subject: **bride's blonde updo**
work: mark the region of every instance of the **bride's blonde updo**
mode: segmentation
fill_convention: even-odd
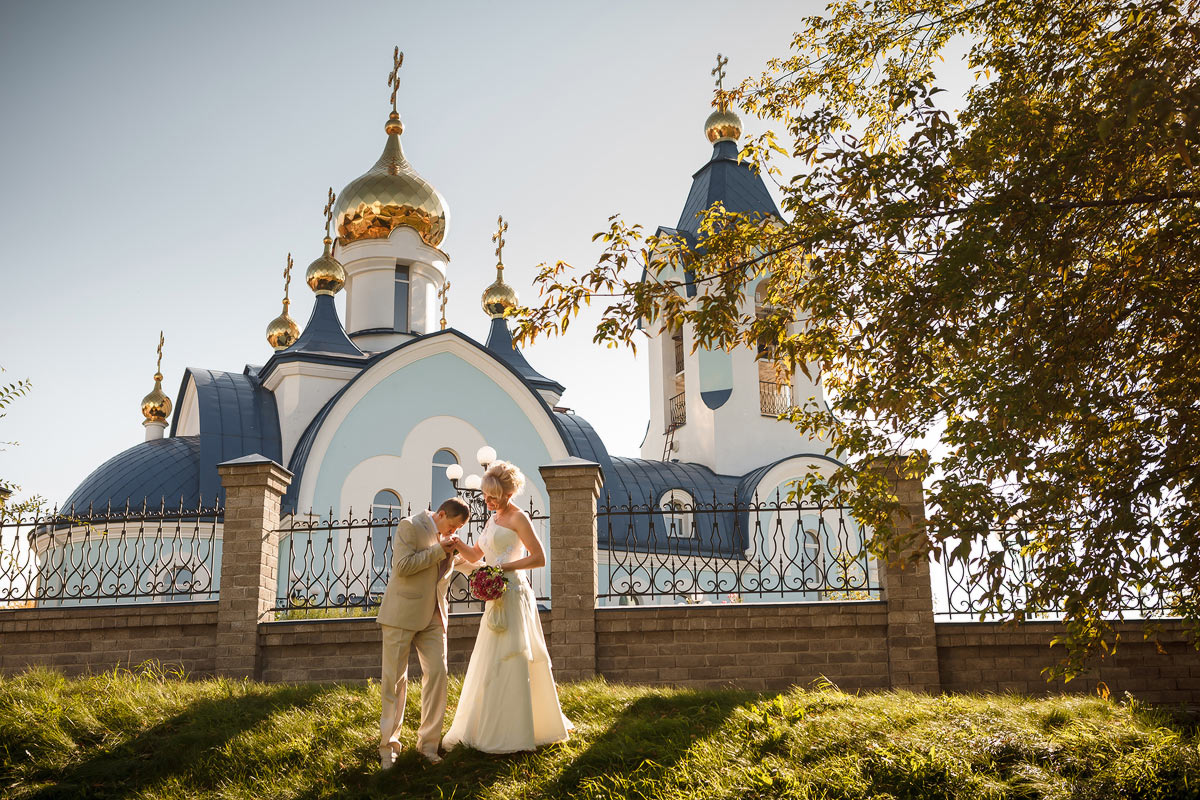
[[[481,480],[481,491],[493,496],[515,496],[520,494],[525,484],[525,477],[517,466],[505,461],[499,460],[492,463],[487,470]]]

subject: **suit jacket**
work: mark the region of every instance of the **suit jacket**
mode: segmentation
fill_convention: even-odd
[[[436,525],[431,514],[427,510],[399,521],[393,540],[393,550],[391,574],[377,616],[378,624],[420,631],[429,625],[436,608],[442,617],[443,626],[447,619],[446,597],[454,559],[446,555],[438,541]]]

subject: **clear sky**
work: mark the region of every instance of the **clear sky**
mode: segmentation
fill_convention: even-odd
[[[326,188],[339,189],[373,164],[383,146],[393,44],[406,53],[399,99],[407,158],[449,204],[450,324],[477,339],[487,336],[479,294],[495,278],[491,236],[499,212],[510,222],[505,253],[506,277],[527,301],[537,263],[562,259],[586,268],[599,250],[589,239],[616,211],[651,228],[676,223],[694,173],[711,154],[701,128],[710,106],[715,53],[725,53],[731,80],[760,71],[769,57],[784,55],[802,16],[821,11],[815,2],[285,2],[9,2],[0,3],[0,233],[3,241],[0,334],[0,380],[31,379],[34,389],[0,420],[0,440],[20,442],[0,453],[0,476],[59,502],[101,462],[144,439],[139,401],[151,389],[158,332],[165,330],[164,387],[174,401],[185,366],[237,371],[270,358],[263,328],[280,311],[284,257],[291,250],[297,264],[291,315],[303,326],[313,305],[302,271],[320,253]],[[540,341],[525,353],[534,367],[568,387],[562,402],[592,422],[613,454],[636,454],[647,420],[647,367],[642,357],[593,346],[586,319],[564,340]]]

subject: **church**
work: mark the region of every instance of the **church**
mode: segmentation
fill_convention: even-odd
[[[288,314],[287,286],[281,315],[267,325],[268,360],[236,371],[196,367],[186,369],[173,399],[163,391],[161,372],[142,403],[146,440],[114,456],[89,475],[59,508],[74,511],[151,507],[193,509],[222,502],[218,463],[258,453],[286,467],[295,476],[282,502],[282,514],[344,519],[349,515],[382,517],[433,506],[463,487],[477,487],[478,461],[499,457],[517,464],[529,478],[522,506],[546,510],[546,492],[537,468],[570,456],[600,463],[608,501],[658,511],[657,525],[639,518],[634,538],[695,536],[688,512],[700,504],[783,496],[812,463],[831,463],[824,446],[776,417],[794,402],[823,401],[821,386],[796,369],[783,375],[750,347],[729,351],[693,347],[689,329],[648,331],[650,415],[638,458],[613,456],[586,420],[560,403],[567,388],[539,370],[513,342],[504,312],[518,304],[518,292],[504,281],[502,223],[497,235],[496,280],[483,293],[480,310],[492,320],[486,342],[459,333],[444,317],[444,292],[452,276],[449,204],[407,159],[392,71],[392,109],[383,126],[382,152],[371,167],[329,199],[323,250],[306,269],[305,281],[317,300],[303,329]],[[658,230],[698,244],[699,215],[717,203],[738,214],[781,216],[761,177],[738,157],[741,120],[729,108],[717,107],[703,124],[710,153],[695,172],[677,223]],[[762,294],[750,289],[742,313],[753,314]],[[726,546],[749,556],[756,544],[744,539]],[[345,320],[335,307],[335,294],[345,291]],[[553,530],[541,528],[548,551],[553,548]],[[615,548],[602,529],[600,549]]]

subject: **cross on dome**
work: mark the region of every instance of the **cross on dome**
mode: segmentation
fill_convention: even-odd
[[[391,89],[390,99],[393,112],[397,112],[397,95],[399,83],[399,71],[403,63],[404,55],[399,49],[397,44],[394,49],[393,59],[394,63],[393,68],[388,77],[388,85]]]
[[[503,269],[502,254],[502,249],[505,243],[502,235],[508,230],[508,225],[503,219],[501,214],[497,220],[498,228],[497,233],[493,234],[491,238],[493,242],[497,244],[495,251],[497,259],[497,265],[499,269]]]
[[[728,64],[728,58],[724,58],[719,52],[717,55],[717,66],[709,73],[716,76],[716,86],[719,91],[723,91],[723,79],[725,76],[724,66]]]

